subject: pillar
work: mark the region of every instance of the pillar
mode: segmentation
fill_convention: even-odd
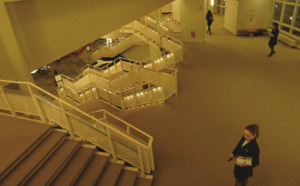
[[[9,61],[5,62],[10,64],[14,70],[16,74],[15,80],[31,82],[34,82],[29,69],[27,65],[26,61],[20,48],[13,28],[9,18],[7,10],[5,6],[5,3],[7,3],[11,1],[7,0],[0,0],[0,35],[3,45],[4,49],[3,49],[7,54]]]
[[[200,43],[204,42],[206,31],[206,18],[205,20],[206,12],[206,5],[205,0],[180,0],[180,18],[182,30],[183,37],[183,41],[186,42],[196,43]],[[192,32],[194,32],[194,37],[192,36]]]

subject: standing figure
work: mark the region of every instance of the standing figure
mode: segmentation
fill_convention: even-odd
[[[274,48],[276,44],[277,46],[277,39],[279,32],[278,25],[277,23],[273,23],[272,26],[272,30],[269,43],[268,43],[271,50],[271,53],[267,56],[270,57],[275,53]]]
[[[242,156],[252,158],[252,165],[246,165],[245,161],[244,164],[239,164],[237,160],[236,158],[235,160],[234,175],[236,179],[235,186],[246,186],[246,185],[248,181],[248,177],[253,176],[253,168],[259,165],[259,157],[260,151],[256,139],[259,135],[259,130],[258,125],[254,124],[251,124],[246,127],[244,131],[244,135],[243,136],[235,148],[230,156],[230,158],[234,158],[238,156]]]
[[[209,9],[206,15],[206,18],[208,27],[207,34],[209,31],[211,36],[211,28],[210,27],[213,21],[213,15],[211,11]]]

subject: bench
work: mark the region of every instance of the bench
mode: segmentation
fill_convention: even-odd
[[[296,40],[290,37],[283,34],[279,33],[278,38],[278,40],[288,45],[290,48],[296,46],[297,42]],[[270,35],[272,30],[273,29],[268,29],[267,31],[268,35]]]
[[[239,29],[241,30],[237,30],[237,34],[238,36],[241,35],[249,35],[247,36],[252,37],[255,35],[253,34],[259,35],[263,35],[267,33],[267,30],[265,29]]]

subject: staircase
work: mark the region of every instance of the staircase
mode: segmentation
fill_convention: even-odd
[[[113,57],[123,52],[131,47],[135,45],[144,45],[145,43],[137,37],[134,35],[130,35],[130,36],[119,42],[113,45],[108,45],[103,47],[99,47],[92,51],[91,53],[91,57],[93,61],[95,61],[103,57]]]
[[[105,102],[118,109],[124,109],[133,108],[150,104],[157,102],[163,102],[170,97],[177,94],[177,70],[168,68],[183,60],[183,43],[180,41],[160,31],[167,29],[163,24],[166,20],[171,20],[171,17],[161,21],[155,20],[147,16],[145,16],[123,27],[119,31],[120,33],[133,34],[114,45],[113,47],[109,45],[91,52],[91,58],[100,66],[87,65],[82,69],[82,73],[73,79],[63,75],[59,75],[61,81],[57,83],[59,88],[58,95],[62,98],[67,98],[74,103],[81,104],[94,99],[100,99]],[[141,41],[157,48],[159,52],[151,57],[141,61],[134,61],[120,57],[112,61],[105,62],[98,60],[101,57],[109,57],[114,56],[127,49],[136,43],[141,43]]]
[[[52,126],[15,118],[0,115],[1,124],[0,139],[0,151],[2,152],[0,155],[0,185],[6,186],[19,185],[82,185],[87,186],[91,185],[116,186],[150,186],[152,182],[152,176],[140,177],[137,168],[125,166],[124,161],[111,159],[108,153],[97,151],[95,146],[81,142],[79,138],[71,138],[65,130],[52,128]]]
[[[100,68],[96,67],[90,65],[84,68],[82,73],[73,79],[63,75],[59,75],[62,81],[57,82],[58,86],[58,95],[62,98],[66,98],[71,101],[78,104],[82,104],[94,99],[99,99],[118,109],[126,109],[130,108],[158,102],[164,102],[164,100],[177,93],[177,70],[166,67],[164,67],[164,63],[168,63],[167,59],[162,59],[151,64],[145,64],[123,58],[117,58],[117,59]],[[164,68],[164,72],[160,70]]]

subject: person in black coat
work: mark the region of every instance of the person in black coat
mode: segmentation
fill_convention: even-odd
[[[272,26],[271,36],[270,39],[269,43],[268,43],[271,50],[271,53],[267,56],[270,57],[275,53],[274,48],[276,44],[277,46],[277,39],[279,32],[278,25],[277,23],[273,23]]]
[[[211,11],[209,9],[206,15],[206,18],[208,27],[207,34],[209,31],[211,36],[211,28],[210,27],[213,21],[213,15]]]
[[[235,186],[246,186],[249,177],[254,175],[253,174],[253,168],[259,165],[259,156],[260,152],[259,147],[256,140],[259,134],[259,130],[258,125],[254,124],[251,124],[246,127],[244,131],[244,135],[243,136],[235,148],[230,156],[230,158],[234,158],[238,156],[242,156],[251,157],[252,159],[252,164],[253,165],[249,166],[245,164],[238,164],[236,158],[235,160],[234,175],[236,179]]]

